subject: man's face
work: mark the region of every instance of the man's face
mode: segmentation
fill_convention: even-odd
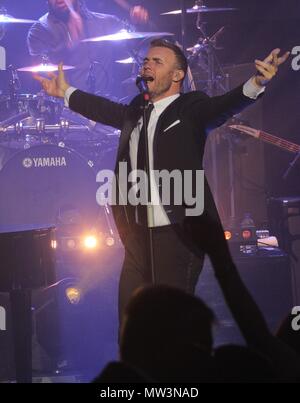
[[[66,12],[69,10],[68,5],[68,3],[74,7],[76,6],[77,0],[48,0],[49,5],[51,9],[56,11],[57,12],[65,13]]]
[[[180,84],[174,83],[174,79],[177,71],[178,74],[177,61],[174,52],[170,49],[162,47],[154,47],[149,49],[148,53],[144,60],[143,66],[141,70],[142,76],[149,77],[153,78],[153,81],[148,81],[148,86],[151,97],[155,99],[169,92],[173,86],[180,88]]]

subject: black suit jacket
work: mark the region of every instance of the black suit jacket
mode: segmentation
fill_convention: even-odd
[[[172,104],[168,106],[159,118],[154,137],[153,147],[154,163],[154,169],[171,171],[175,169],[182,171],[187,170],[201,170],[206,138],[209,131],[223,124],[226,120],[239,112],[254,101],[243,95],[243,85],[223,95],[211,98],[202,92],[193,92],[182,94]],[[71,109],[92,120],[121,129],[121,134],[117,156],[115,172],[118,176],[118,166],[120,161],[129,162],[129,140],[132,132],[142,114],[141,107],[141,96],[136,97],[130,105],[119,104],[98,96],[88,94],[78,90],[71,95],[69,104]],[[113,213],[119,233],[123,243],[127,236],[134,213],[133,206],[113,206]],[[176,205],[171,200],[171,204],[164,207],[171,223],[182,223],[186,218],[186,204]],[[205,215],[219,224],[219,218],[208,183],[205,178]],[[166,131],[172,124],[179,120],[180,122]],[[200,218],[194,217],[192,222],[197,223]]]

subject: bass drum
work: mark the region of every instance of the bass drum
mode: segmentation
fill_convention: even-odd
[[[62,227],[77,228],[82,230],[100,225],[105,221],[103,209],[96,203],[96,191],[99,186],[96,182],[96,173],[91,163],[74,150],[54,145],[39,145],[34,147],[14,153],[4,164],[2,159],[2,168],[0,172],[0,225],[36,224],[41,225],[55,224],[58,228]]]

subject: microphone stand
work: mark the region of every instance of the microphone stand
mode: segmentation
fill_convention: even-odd
[[[181,35],[182,49],[185,56],[187,56],[186,36],[186,23],[187,9],[186,0],[181,0]],[[185,79],[184,86],[184,92],[187,92],[188,90],[188,85],[186,80]]]
[[[145,150],[144,148],[146,163],[146,167],[145,167],[148,186],[147,199],[147,233],[149,237],[149,248],[150,262],[152,283],[156,284],[155,262],[154,255],[153,231],[154,223],[154,214],[151,195],[151,191],[152,185],[151,181],[150,168],[149,150],[148,141],[148,123],[147,114],[149,106],[149,99],[150,101],[149,93],[139,87],[142,93],[143,99],[143,103],[142,107],[143,111],[143,125],[145,144]]]
[[[186,54],[186,17],[187,9],[186,2],[185,0],[181,0],[181,28],[182,46],[184,54]]]

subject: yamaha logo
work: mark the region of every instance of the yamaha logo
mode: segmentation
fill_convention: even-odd
[[[25,158],[23,161],[23,167],[26,168],[30,168],[34,167],[34,168],[55,167],[66,167],[67,165],[66,158],[64,157],[38,157],[36,158]]]
[[[33,164],[33,162],[31,158],[25,158],[23,161],[23,166],[26,168],[31,168]]]

